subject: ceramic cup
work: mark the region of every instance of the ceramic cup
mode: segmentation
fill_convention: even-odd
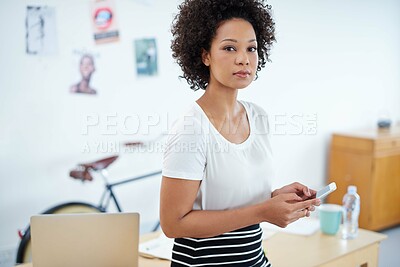
[[[342,213],[342,206],[334,204],[323,204],[319,206],[319,216],[321,232],[325,234],[331,235],[335,235],[338,231],[341,223]]]

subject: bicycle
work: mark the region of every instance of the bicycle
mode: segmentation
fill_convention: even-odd
[[[46,210],[41,214],[52,214],[85,213],[93,213],[106,212],[112,199],[118,212],[122,212],[121,206],[113,190],[114,187],[117,186],[155,176],[161,174],[161,171],[157,171],[119,181],[114,183],[108,183],[108,175],[107,168],[120,156],[116,155],[115,156],[104,158],[93,162],[78,164],[76,168],[70,171],[70,177],[79,180],[83,182],[88,181],[92,181],[94,174],[98,175],[103,178],[105,188],[103,192],[98,205],[82,202],[68,202],[57,205]],[[31,239],[30,226],[29,224],[23,232],[19,231],[19,235],[21,239],[17,252],[16,263],[18,264],[31,262]],[[125,146],[134,146],[143,145],[143,142],[135,142],[131,143],[126,143]],[[158,221],[152,231],[156,231],[159,227],[159,223]]]

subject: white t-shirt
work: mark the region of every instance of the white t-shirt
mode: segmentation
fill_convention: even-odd
[[[273,175],[272,162],[272,154],[269,136],[269,128],[267,114],[261,107],[249,102],[239,101],[245,108],[250,125],[250,135],[242,144],[235,144],[230,142],[222,136],[212,124],[203,110],[196,102],[172,125],[164,152],[162,175],[167,177],[202,181],[193,207],[194,210],[221,210],[237,208],[259,203],[271,197],[271,184]]]

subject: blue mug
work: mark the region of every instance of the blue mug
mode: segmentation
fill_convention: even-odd
[[[334,204],[323,204],[319,206],[319,216],[321,232],[325,234],[331,235],[335,235],[338,231],[341,223],[342,213],[343,209],[342,206]]]

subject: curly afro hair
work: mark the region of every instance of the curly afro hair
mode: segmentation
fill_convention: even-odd
[[[234,18],[240,18],[245,20],[252,24],[257,37],[258,49],[258,61],[257,72],[261,70],[269,59],[271,46],[275,39],[275,24],[272,18],[271,6],[267,5],[264,0],[185,0],[178,8],[179,12],[175,17],[173,22],[171,31],[173,36],[171,47],[173,53],[172,56],[180,66],[183,72],[183,76],[179,76],[186,79],[192,90],[206,89],[210,77],[209,68],[203,64],[201,55],[203,50],[210,51],[211,43],[216,34],[217,29],[222,22]]]

